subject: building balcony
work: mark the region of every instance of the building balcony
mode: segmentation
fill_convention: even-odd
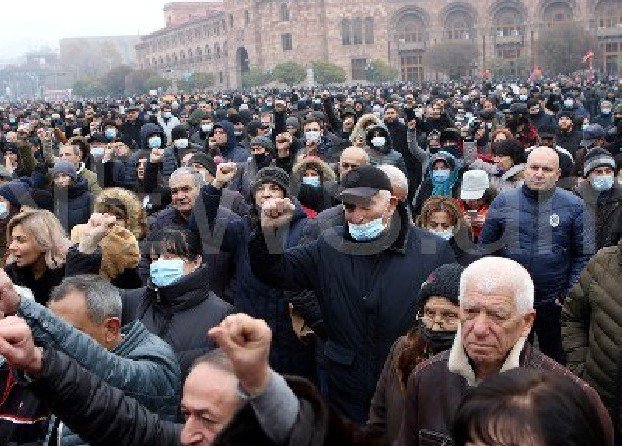
[[[523,44],[524,42],[524,37],[521,35],[506,35],[504,36],[496,36],[494,37],[496,46],[497,45],[508,45]]]
[[[407,42],[403,42],[399,41],[397,45],[398,51],[424,51],[427,44],[423,41]]]
[[[622,37],[622,26],[617,26],[619,27],[597,28],[597,36],[600,37]]]

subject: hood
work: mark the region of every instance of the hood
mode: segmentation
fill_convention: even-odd
[[[431,156],[428,163],[426,172],[427,176],[431,176],[432,168],[436,160],[443,160],[448,162],[452,172],[457,170],[457,161],[455,157],[449,153],[442,150],[435,154]]]
[[[365,133],[364,129],[370,125],[384,125],[382,120],[373,114],[365,114],[359,119],[355,125],[350,137],[350,141],[354,141],[358,137],[365,139]]]
[[[226,157],[232,152],[236,145],[236,140],[234,132],[234,126],[230,121],[226,120],[222,120],[217,123],[214,127],[214,129],[220,127],[224,129],[227,134],[227,145],[225,149],[220,148],[221,153]]]
[[[292,170],[292,175],[298,178],[302,178],[304,172],[308,166],[316,166],[320,168],[322,176],[323,182],[336,181],[336,175],[333,169],[325,162],[318,158],[312,157],[303,159],[294,166]]]
[[[150,150],[147,143],[147,137],[151,134],[159,134],[162,140],[163,144],[162,148],[164,148],[164,144],[166,143],[166,137],[163,130],[159,125],[150,122],[143,125],[140,130],[140,149],[149,151]]]

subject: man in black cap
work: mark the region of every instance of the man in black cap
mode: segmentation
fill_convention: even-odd
[[[136,106],[131,106],[126,109],[126,119],[120,129],[124,143],[133,150],[137,150],[140,146],[140,129],[142,125],[142,122],[139,118],[139,108]]]
[[[361,424],[366,421],[370,402],[386,357],[393,342],[409,328],[415,315],[419,289],[431,271],[442,264],[454,262],[454,255],[447,243],[433,235],[412,225],[405,212],[396,212],[398,201],[391,191],[391,184],[387,175],[376,167],[366,165],[352,170],[343,177],[340,198],[344,204],[345,227],[328,228],[315,242],[283,251],[280,237],[291,221],[295,208],[292,202],[286,199],[266,199],[261,209],[261,228],[255,228],[248,247],[252,271],[259,280],[272,287],[295,291],[309,289],[315,292],[323,316],[327,339],[323,348],[328,376],[330,403],[342,414]]]
[[[578,150],[580,142],[582,138],[581,129],[577,129],[573,120],[573,113],[566,111],[561,111],[558,116],[558,129],[556,135],[557,144],[569,152],[574,158]]]

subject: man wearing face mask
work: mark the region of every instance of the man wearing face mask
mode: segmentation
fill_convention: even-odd
[[[459,292],[460,276],[464,268],[457,263],[440,266],[434,270],[423,284],[419,293],[417,321],[405,336],[399,337],[393,345],[386,361],[372,401],[369,415],[368,426],[385,434],[390,445],[398,438],[404,411],[404,390],[407,386],[409,376],[418,364],[451,347],[459,322]]]
[[[138,149],[140,145],[140,130],[143,122],[139,118],[139,108],[136,106],[131,106],[126,109],[126,117],[125,121],[121,127],[120,130],[126,144],[134,150]]]
[[[233,124],[227,120],[223,120],[214,125],[208,136],[210,138],[214,137],[214,146],[209,147],[210,154],[214,156],[221,156],[226,161],[240,163],[246,162],[248,157],[248,152],[237,142]]]
[[[454,262],[454,255],[447,242],[412,225],[409,215],[392,194],[390,180],[386,174],[374,166],[362,166],[344,175],[340,197],[344,204],[346,226],[327,229],[313,242],[283,251],[280,236],[294,215],[295,207],[288,199],[273,199],[265,202],[261,210],[261,228],[255,228],[248,244],[250,263],[254,276],[269,286],[293,291],[314,290],[324,319],[327,339],[323,349],[330,386],[329,402],[340,413],[361,424],[366,421],[370,402],[390,347],[397,338],[407,331],[415,317],[418,291],[431,271],[442,264]]]
[[[181,123],[177,117],[173,115],[171,106],[168,104],[163,104],[160,113],[157,117],[157,122],[163,129],[166,136],[166,140],[165,143],[168,144],[172,142],[171,135],[172,130],[176,127],[180,125]]]
[[[573,94],[570,93],[565,95],[560,112],[564,112],[571,113],[573,121],[578,122],[583,122],[585,118],[589,118],[589,115],[583,106],[578,101]]]
[[[576,191],[584,200],[594,222],[596,237],[596,248],[600,249],[607,246],[616,246],[622,235],[622,186],[615,181],[616,163],[610,153],[601,148],[595,148],[586,156],[584,165],[583,174],[584,181],[578,185]]]
[[[403,157],[400,153],[393,149],[392,140],[388,131],[384,125],[372,125],[366,131],[366,150],[370,159],[370,164],[375,165],[394,165],[407,175],[407,168]]]
[[[601,125],[607,133],[614,125],[613,112],[613,106],[611,102],[607,100],[603,100],[600,105],[600,109],[598,114],[592,118],[591,122],[595,124]]]
[[[135,188],[138,182],[136,167],[138,163],[138,156],[146,151],[150,154],[150,161],[160,160],[163,158],[165,145],[164,143],[165,137],[163,130],[159,125],[148,122],[141,127],[140,138],[140,150],[132,154],[128,163],[132,168],[126,170],[126,180],[131,187]]]
[[[341,152],[344,148],[346,141],[345,141],[329,131],[325,128],[323,119],[315,114],[306,116],[304,121],[303,130],[303,137],[301,144],[305,149],[305,156],[315,156],[319,157],[324,161],[328,163],[332,163],[337,161]],[[321,115],[323,113],[317,112]]]
[[[211,131],[213,127],[213,117],[209,114],[200,110],[195,110],[191,116],[194,118],[196,114],[196,118],[198,123],[198,129],[191,135],[190,139],[190,143],[195,146],[198,146],[202,148],[206,148],[206,142]]]
[[[584,160],[594,149],[603,147],[605,140],[605,131],[599,124],[589,124],[583,129],[582,133],[583,137],[580,143],[581,148],[577,152],[575,158],[575,167],[576,175],[579,177],[583,176]]]
[[[527,106],[523,103],[513,103],[505,114],[506,118],[506,126],[520,143],[524,149],[531,147],[537,144],[538,136],[538,132],[534,124],[530,122]]]

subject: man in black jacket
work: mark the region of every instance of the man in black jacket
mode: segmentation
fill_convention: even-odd
[[[275,248],[283,245],[278,238],[292,219],[295,208],[288,199],[272,199],[265,202],[261,210],[261,229],[255,227],[248,248],[253,275],[269,286],[292,291],[312,289],[318,300],[324,321],[327,337],[323,353],[327,360],[330,403],[342,414],[359,423],[364,423],[377,381],[392,343],[411,326],[415,316],[419,288],[431,270],[443,264],[454,262],[455,258],[448,243],[412,225],[407,213],[396,212],[397,198],[391,193],[391,182],[386,174],[374,166],[362,166],[349,172],[342,181],[343,192],[340,197],[344,203],[346,226],[325,230],[316,241],[279,252]]]
[[[205,446],[236,446],[250,444],[261,446],[280,444],[292,446],[340,445],[347,446],[382,446],[386,444],[378,434],[360,432],[356,427],[331,413],[309,383],[299,379],[285,380],[269,368],[268,359],[271,340],[270,330],[264,322],[245,315],[233,315],[210,332],[210,336],[220,345],[226,356],[219,350],[197,361],[184,385],[184,392],[181,405],[186,419],[184,426],[162,420],[126,395],[85,370],[74,360],[51,348],[42,349],[35,346],[30,331],[23,320],[13,317],[0,320],[0,352],[30,385],[30,389],[62,420],[92,446],[106,446],[112,444],[119,446],[175,446],[182,445]]]

